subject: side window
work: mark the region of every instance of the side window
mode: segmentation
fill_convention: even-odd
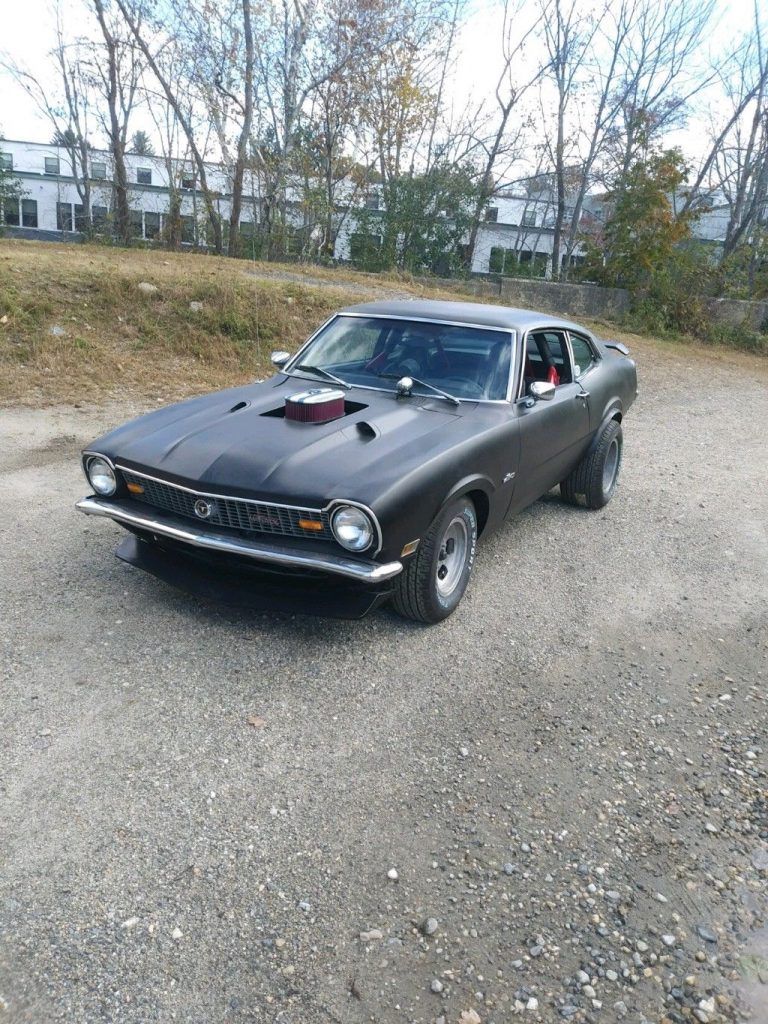
[[[574,373],[576,378],[582,376],[596,361],[596,357],[591,345],[586,338],[576,334],[571,333],[570,338],[574,361]]]
[[[564,333],[560,331],[536,331],[528,335],[524,368],[525,388],[526,392],[531,382],[538,381],[548,381],[558,386],[571,382],[572,378],[569,354]]]

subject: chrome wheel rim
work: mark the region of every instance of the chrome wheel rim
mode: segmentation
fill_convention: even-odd
[[[611,443],[605,459],[603,475],[603,489],[604,493],[608,492],[614,484],[617,473],[619,460],[619,444],[616,438]]]
[[[440,545],[436,570],[436,586],[439,593],[444,597],[450,596],[456,588],[461,578],[465,566],[468,548],[468,531],[466,523],[463,517],[457,516],[449,523],[443,536]]]

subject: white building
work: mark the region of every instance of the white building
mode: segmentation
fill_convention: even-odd
[[[472,271],[478,273],[510,274],[515,272],[515,268],[527,267],[532,273],[535,267],[540,275],[544,276],[552,259],[556,208],[554,196],[549,190],[543,189],[529,193],[522,183],[497,194],[485,212],[485,220],[480,228],[473,256]],[[582,223],[595,215],[587,198],[582,213]],[[577,247],[571,256],[572,264],[582,259],[582,247]],[[574,207],[566,205],[566,223],[570,223]],[[565,259],[565,253],[561,250],[561,260]]]
[[[21,183],[21,199],[6,202],[0,214],[0,221],[15,235],[39,238],[59,238],[84,231],[85,219],[81,195],[66,147],[50,144],[0,139],[0,162]],[[129,154],[126,158],[132,226],[135,238],[150,241],[162,237],[170,200],[170,173],[174,175],[176,186],[182,195],[181,210],[182,241],[187,244],[204,243],[205,207],[197,187],[194,167],[190,161],[172,160],[169,165],[162,157]],[[89,177],[92,219],[97,232],[107,225],[112,203],[112,162],[110,152],[93,150],[90,154]],[[215,191],[219,213],[226,222],[230,213],[231,186],[227,175],[218,164],[206,164],[209,189]],[[240,226],[243,233],[253,232],[259,213],[258,186],[253,176],[246,174]]]
[[[58,145],[0,139],[0,162],[19,180],[23,195],[17,200],[7,201],[0,211],[0,221],[11,234],[24,237],[57,239],[79,235],[86,227],[83,206],[67,148]],[[555,203],[551,180],[540,175],[506,187],[491,201],[478,232],[471,269],[476,274],[518,274],[549,275],[553,247]],[[149,242],[162,238],[170,203],[171,173],[181,197],[181,243],[205,246],[207,218],[192,162],[126,154],[132,227],[135,239]],[[89,175],[92,219],[96,232],[108,233],[112,199],[112,162],[108,151],[91,151]],[[355,188],[340,188],[341,207],[335,221],[334,257],[346,262],[354,257],[358,226],[352,204]],[[246,172],[240,226],[242,238],[255,238],[261,209],[258,177]],[[694,236],[717,243],[723,241],[728,221],[728,209],[720,197],[695,225]],[[222,166],[212,163],[206,164],[206,174],[225,227],[230,217],[231,181]],[[289,222],[294,229],[306,227],[299,188],[288,189]],[[581,218],[581,227],[603,220],[601,197],[586,196]],[[375,187],[368,195],[366,205],[371,212],[380,209]],[[571,262],[580,262],[583,250],[575,248]],[[566,223],[570,222],[574,207],[566,205]]]

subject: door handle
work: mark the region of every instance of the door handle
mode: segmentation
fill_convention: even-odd
[[[586,401],[589,397],[589,392],[581,391],[575,395],[575,399],[580,399]]]

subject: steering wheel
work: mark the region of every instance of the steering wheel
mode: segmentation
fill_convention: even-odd
[[[385,366],[383,372],[387,374],[403,376],[410,376],[417,377],[421,375],[421,366],[418,361],[412,358],[393,361]]]

